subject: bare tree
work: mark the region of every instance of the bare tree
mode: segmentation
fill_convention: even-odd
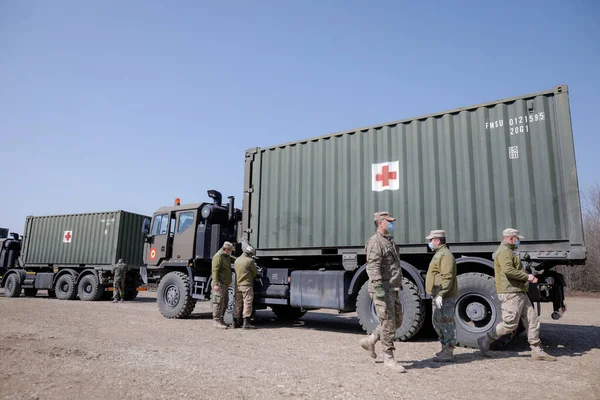
[[[564,274],[567,287],[572,290],[591,292],[596,292],[600,291],[600,184],[596,183],[582,194],[582,202],[584,225],[585,241],[587,252],[587,261],[585,266],[572,267],[564,266],[559,267],[555,270]]]

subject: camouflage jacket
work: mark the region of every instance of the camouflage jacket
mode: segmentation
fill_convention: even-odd
[[[434,297],[438,295],[442,297],[456,297],[458,294],[457,275],[457,271],[455,259],[452,253],[446,245],[442,245],[435,250],[435,254],[429,265],[429,266],[426,278],[426,292]]]
[[[214,286],[219,284],[227,286],[231,285],[232,279],[232,274],[231,263],[237,259],[235,257],[225,254],[221,248],[215,255],[212,259],[212,285]]]
[[[234,264],[235,271],[236,275],[236,284],[239,286],[253,286],[254,280],[257,274],[257,268],[254,259],[246,254],[242,254],[239,258],[237,258]]]
[[[519,257],[514,252],[516,246],[503,242],[500,245],[495,254],[494,263],[496,287],[497,293],[509,293],[528,292],[528,275]]]
[[[125,278],[127,271],[128,273],[128,268],[127,264],[123,263],[117,263],[117,264],[113,266],[113,270],[114,280],[119,280],[123,278]]]
[[[367,257],[367,265],[366,269],[369,279],[369,292],[373,294],[374,290],[373,284],[381,282],[385,290],[392,288],[401,288],[402,278],[402,274],[400,264],[400,257],[395,243],[389,237],[377,232],[366,242],[365,248]]]

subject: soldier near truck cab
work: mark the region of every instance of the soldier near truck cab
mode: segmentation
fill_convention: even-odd
[[[401,289],[402,275],[400,267],[400,258],[395,244],[392,239],[395,219],[387,212],[375,212],[374,217],[374,222],[377,228],[376,232],[366,243],[367,266],[366,270],[369,278],[369,291],[377,313],[380,323],[370,335],[360,341],[361,347],[369,352],[372,358],[376,358],[375,347],[376,342],[381,340],[383,348],[384,366],[388,367],[397,372],[405,372],[404,368],[396,362],[393,352],[395,350],[394,341],[396,330],[402,325],[402,307],[398,295]]]
[[[223,319],[229,300],[228,288],[232,281],[232,276],[231,263],[237,259],[232,255],[233,247],[232,243],[226,241],[218,252],[212,257],[212,295],[211,293],[213,308],[213,327],[220,329],[226,329],[230,326],[226,324]]]
[[[433,311],[432,316],[432,323],[437,333],[442,346],[442,350],[436,354],[435,361],[454,361],[453,355],[456,342],[456,327],[454,317],[456,298],[458,294],[457,273],[455,258],[449,249],[446,244],[446,232],[443,230],[433,230],[426,238],[429,248],[436,253],[430,262],[427,274],[425,287],[427,292],[432,298]]]
[[[545,361],[555,361],[556,359],[543,351],[540,339],[540,324],[539,319],[528,296],[529,283],[537,283],[537,278],[532,274],[527,274],[521,260],[515,253],[515,249],[520,245],[520,241],[524,239],[516,229],[508,228],[503,231],[504,238],[495,254],[494,263],[496,287],[502,310],[502,322],[484,336],[478,339],[479,348],[484,356],[491,357],[489,346],[495,340],[514,331],[518,328],[521,319],[527,332],[528,341],[532,350],[531,355],[534,360]]]
[[[128,269],[127,265],[122,258],[117,261],[119,262],[113,267],[114,282],[113,287],[114,288],[113,295],[113,303],[124,302],[125,296],[125,286],[126,276]]]

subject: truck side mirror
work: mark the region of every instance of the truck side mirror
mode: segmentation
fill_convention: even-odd
[[[147,243],[152,243],[153,239],[153,236],[149,234],[145,234],[147,235],[144,235],[144,241]]]
[[[142,232],[146,237],[150,232],[150,220],[149,218],[145,218],[143,222],[142,231]]]

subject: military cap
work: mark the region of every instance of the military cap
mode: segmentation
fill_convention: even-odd
[[[376,222],[381,220],[394,221],[397,219],[393,217],[386,211],[381,211],[379,212],[375,212],[374,215],[374,221],[376,221]]]
[[[253,247],[249,245],[245,248],[244,253],[245,253],[249,255],[255,254],[254,253],[255,251]]]
[[[122,258],[121,257],[118,261],[118,263],[124,263],[124,259]]]
[[[427,235],[426,240],[430,240],[434,238],[444,238],[446,237],[446,233],[445,230],[432,230],[428,236]]]
[[[506,237],[511,237],[516,236],[521,240],[525,239],[523,238],[525,237],[521,236],[518,230],[512,228],[508,228],[503,231],[503,236]]]
[[[223,244],[222,249],[226,250],[231,249],[233,249],[233,246],[231,242],[225,241]]]

